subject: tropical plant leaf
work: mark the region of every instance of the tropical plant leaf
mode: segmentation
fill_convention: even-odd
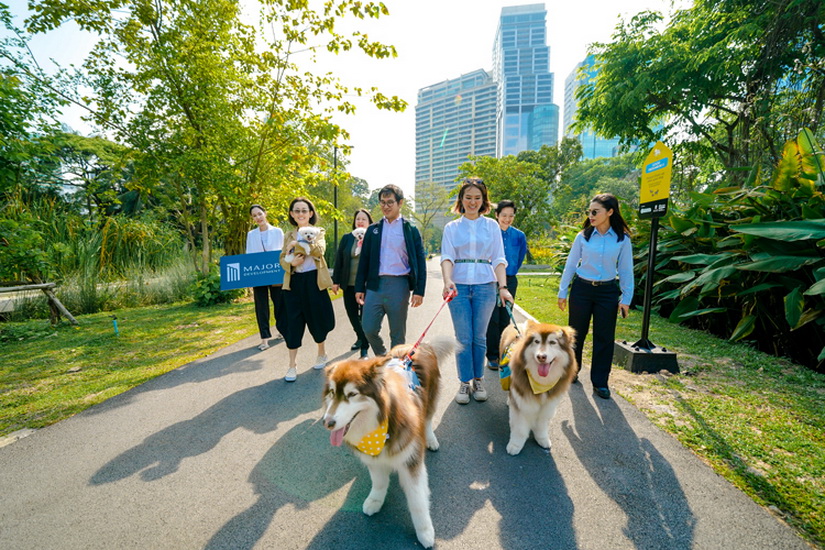
[[[824,346],[817,358],[817,361],[821,361],[825,360],[825,348]]]
[[[804,292],[805,295],[818,295],[825,294],[825,279],[821,279],[815,283]]]
[[[680,317],[682,319],[686,319],[691,317],[709,314],[714,313],[721,313],[727,311],[727,308],[721,307],[715,308],[707,308],[696,310],[682,314]]]
[[[801,166],[802,172],[813,180],[820,178],[825,179],[823,172],[822,160],[817,157],[814,136],[811,130],[807,128],[803,128],[800,132],[797,141],[801,156]]]
[[[796,325],[792,327],[792,331],[796,330],[800,328],[808,323],[817,319],[821,316],[823,310],[814,309],[810,309],[803,312],[799,320]]]
[[[682,295],[687,294],[695,288],[699,286],[703,286],[703,294],[709,291],[714,287],[718,286],[721,281],[729,277],[738,270],[735,266],[724,266],[710,269],[701,274],[695,279],[682,288]],[[706,287],[710,284],[710,288]]]
[[[697,308],[699,301],[698,297],[694,296],[689,296],[685,298],[674,308],[669,317],[669,322],[678,323],[681,319],[681,315],[694,310]]]
[[[763,283],[758,285],[757,285],[741,291],[737,293],[737,296],[742,296],[767,290],[772,288],[784,286],[779,283]]]
[[[696,277],[696,272],[690,271],[675,274],[667,277],[658,282],[657,284],[666,282],[673,283],[681,283],[690,281]]]
[[[755,327],[755,324],[757,317],[756,315],[747,315],[740,320],[729,339],[731,341],[736,341],[746,337],[752,333]]]
[[[689,264],[708,265],[716,261],[720,258],[721,254],[692,254],[694,255],[680,256],[676,256],[671,259]]]
[[[739,264],[735,267],[740,270],[751,271],[758,271],[763,272],[778,273],[796,270],[803,266],[818,262],[823,258],[815,257],[780,256],[762,259],[746,264]]]
[[[785,309],[785,318],[791,328],[796,327],[800,320],[804,307],[804,298],[802,293],[798,288],[794,288],[784,297]]]
[[[792,241],[825,238],[825,218],[821,219],[793,221],[767,222],[756,224],[745,224],[730,226],[733,231],[754,235],[776,240],[787,241]]]

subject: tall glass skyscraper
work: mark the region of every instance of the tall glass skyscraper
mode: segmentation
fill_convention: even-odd
[[[605,138],[598,135],[591,129],[586,129],[577,134],[573,133],[572,125],[576,122],[577,101],[575,95],[578,88],[596,77],[595,59],[593,55],[589,55],[585,60],[579,63],[568,76],[565,80],[565,89],[563,123],[563,132],[565,136],[574,136],[578,138],[582,145],[584,159],[592,159],[602,157],[612,157],[617,156],[619,149],[619,138]],[[578,71],[583,68],[583,75]]]
[[[549,70],[549,50],[546,33],[546,11],[543,3],[502,8],[500,19],[493,50],[493,77],[498,86],[496,119],[497,133],[496,157],[516,154],[522,151],[539,149],[543,145],[555,145],[558,139],[559,107],[553,103],[553,75]]]
[[[455,78],[419,90],[416,111],[416,182],[434,182],[452,189],[458,174],[458,167],[467,160],[468,155],[494,156],[496,147],[496,84],[486,71],[480,69]]]

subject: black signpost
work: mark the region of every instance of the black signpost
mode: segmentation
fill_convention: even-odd
[[[631,345],[626,341],[616,341],[614,348],[614,362],[635,373],[646,372],[654,373],[663,370],[678,373],[679,369],[676,354],[654,344],[649,337],[649,327],[652,304],[653,284],[659,223],[659,218],[667,213],[672,165],[672,151],[663,142],[658,142],[644,161],[640,194],[639,217],[643,219],[651,218],[650,244],[646,277],[642,331],[641,338]]]

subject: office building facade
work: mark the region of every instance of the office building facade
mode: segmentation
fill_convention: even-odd
[[[494,156],[496,147],[496,85],[489,73],[480,69],[455,78],[419,90],[416,111],[416,182],[434,182],[449,188],[455,186],[459,166],[466,161],[469,155]]]
[[[619,154],[619,138],[605,138],[598,135],[590,128],[575,133],[572,126],[576,121],[577,103],[575,95],[578,88],[596,77],[595,57],[591,54],[585,60],[579,63],[568,76],[565,80],[565,89],[563,123],[563,135],[569,137],[577,137],[582,145],[584,159],[592,159],[602,157],[613,157]]]
[[[543,145],[555,145],[558,139],[559,107],[553,103],[553,90],[554,76],[549,70],[550,49],[547,45],[546,11],[542,3],[521,6],[503,7],[493,47],[493,77],[497,84],[497,157],[516,154],[525,150],[537,150]]]

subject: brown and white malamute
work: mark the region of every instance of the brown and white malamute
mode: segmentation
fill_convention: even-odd
[[[509,395],[509,413],[510,437],[506,450],[512,456],[520,453],[531,431],[536,441],[541,447],[549,449],[551,445],[549,437],[549,424],[563,395],[567,392],[577,373],[577,365],[573,349],[576,334],[572,328],[550,324],[538,323],[529,320],[520,326],[521,337],[512,324],[503,331],[500,343],[500,358],[509,357],[511,376]]]
[[[418,540],[426,548],[432,547],[435,539],[430,513],[430,494],[425,459],[426,448],[437,451],[439,444],[430,424],[436,407],[440,381],[439,362],[455,351],[456,343],[451,339],[421,344],[412,358],[418,385],[413,391],[411,377],[400,362],[411,346],[407,345],[397,346],[386,356],[365,360],[347,360],[330,365],[326,370],[323,423],[330,431],[330,443],[336,447],[346,443],[369,469],[373,486],[363,505],[363,513],[373,515],[381,509],[388,489],[390,472],[396,471],[405,494]]]

